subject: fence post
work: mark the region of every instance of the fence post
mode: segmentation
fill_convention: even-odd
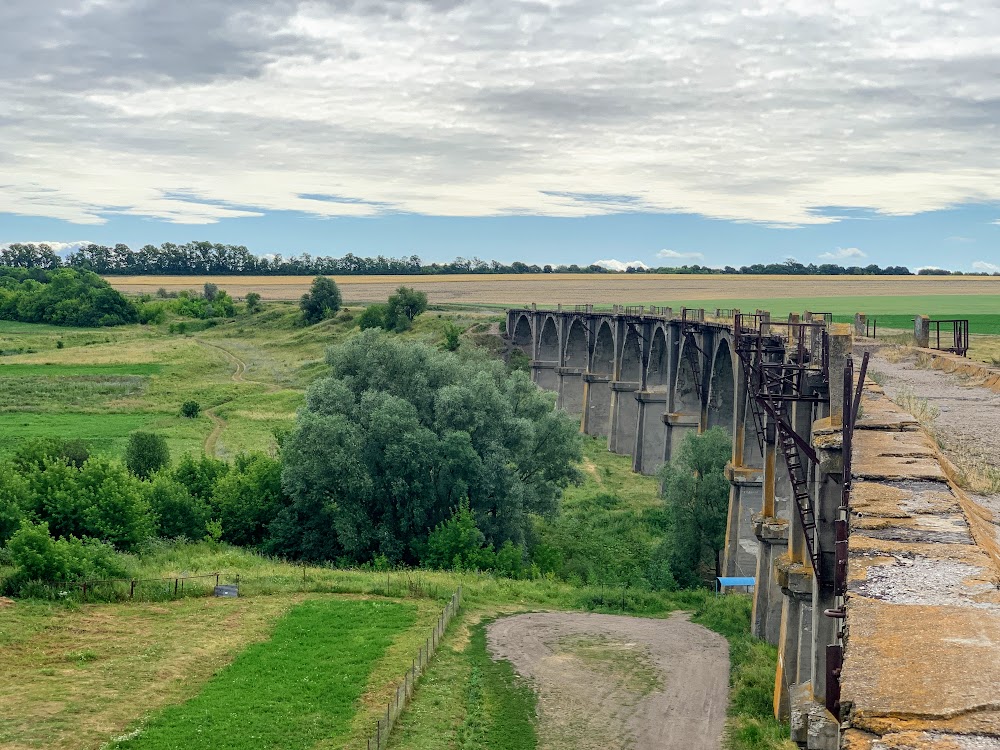
[[[134,598],[134,594],[135,586],[136,581],[133,578],[130,583],[130,600]]]

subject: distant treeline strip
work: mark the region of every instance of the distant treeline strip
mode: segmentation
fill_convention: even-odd
[[[598,265],[537,265],[516,261],[509,264],[460,257],[449,263],[425,263],[416,255],[400,258],[378,257],[364,258],[348,253],[340,257],[302,255],[285,257],[280,254],[254,255],[246,247],[200,241],[181,244],[165,243],[159,246],[146,245],[136,251],[123,244],[109,246],[89,244],[61,259],[48,245],[14,243],[0,250],[0,266],[50,269],[67,266],[100,274],[147,275],[397,275],[567,273],[619,273]],[[915,275],[905,266],[844,266],[836,264],[802,264],[790,259],[784,262],[733,267],[715,268],[695,264],[676,267],[638,268],[631,267],[622,273],[640,274],[649,273],[778,275]],[[962,275],[962,273],[936,269],[920,269],[918,275]]]

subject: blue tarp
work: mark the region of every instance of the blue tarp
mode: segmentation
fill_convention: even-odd
[[[755,577],[717,577],[717,582],[716,593],[725,588],[732,587],[751,587],[755,586]]]

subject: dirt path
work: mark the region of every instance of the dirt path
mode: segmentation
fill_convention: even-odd
[[[582,613],[533,613],[498,619],[488,627],[488,642],[492,656],[509,660],[519,674],[534,681],[538,696],[540,748],[547,750],[635,750],[671,748],[690,750],[716,750],[720,747],[727,706],[729,667],[728,646],[724,638],[688,621],[687,615],[677,614],[665,620]]]
[[[231,378],[234,383],[247,383],[264,386],[270,393],[281,389],[273,384],[244,378],[248,364],[231,351],[221,346],[199,339],[195,339],[200,345],[220,351],[233,362],[234,368]],[[230,399],[210,408],[204,410],[204,414],[213,422],[213,429],[205,439],[204,448],[206,454],[212,457],[216,457],[216,447],[219,439],[227,424],[226,420],[217,414],[216,410],[233,399]]]

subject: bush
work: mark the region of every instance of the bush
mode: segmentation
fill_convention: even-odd
[[[25,479],[10,466],[0,465],[0,548],[16,532],[26,515],[26,510],[29,506],[29,488]]]
[[[300,304],[304,321],[308,326],[317,323],[333,315],[340,309],[342,301],[340,290],[335,282],[328,277],[318,276],[313,281],[309,292],[301,297]]]
[[[493,568],[496,558],[492,546],[485,545],[485,537],[477,525],[467,501],[463,500],[462,504],[456,509],[451,518],[438,525],[429,535],[424,563],[430,566],[442,569],[467,570],[484,570]]]
[[[141,479],[147,479],[154,473],[165,467],[169,463],[170,457],[165,438],[158,434],[138,431],[130,434],[125,453],[125,464],[133,474]]]
[[[416,317],[426,311],[428,304],[427,294],[401,285],[388,299],[386,305],[386,329],[400,331],[408,329]]]
[[[65,539],[52,539],[47,523],[34,524],[24,521],[6,546],[15,568],[14,574],[5,580],[6,593],[17,593],[31,581],[69,581],[91,579],[121,578],[126,576],[126,570],[123,560],[110,546],[95,539],[82,540],[72,537]]]
[[[222,540],[243,546],[258,545],[265,540],[269,524],[276,518],[287,503],[281,485],[281,462],[262,454],[240,455],[231,470],[217,482],[212,498],[212,502],[222,526]]]
[[[63,340],[60,339],[56,341],[56,345],[57,349],[63,349],[65,345],[63,341]]]
[[[387,305],[380,303],[367,306],[360,314],[357,319],[359,327],[363,330],[375,328],[387,329],[386,315],[387,317]]]
[[[203,500],[193,497],[184,485],[162,473],[154,478],[148,488],[147,498],[150,506],[157,519],[157,535],[166,538],[185,538],[193,540],[201,540],[206,534],[206,526],[210,516],[208,504]]]
[[[110,286],[103,278],[91,272],[63,268],[52,270],[0,267],[0,319],[34,323],[88,327],[121,325],[138,322],[138,311],[136,305]]]
[[[201,454],[196,458],[189,454],[184,454],[172,472],[172,477],[186,487],[189,493],[194,497],[209,501],[213,494],[217,481],[228,472],[229,466],[226,462]]]
[[[205,282],[203,289],[203,298],[208,301],[211,302],[215,300],[219,292],[219,288],[216,284],[209,282]]]
[[[23,442],[14,454],[13,461],[15,468],[23,474],[33,469],[41,469],[47,463],[54,460],[60,461],[76,468],[81,468],[89,458],[89,449],[85,442],[79,439],[67,440],[59,438],[38,438]]]
[[[460,337],[463,331],[458,325],[451,321],[447,321],[444,330],[444,338],[445,336],[444,347],[446,351],[456,351],[460,345]]]
[[[181,416],[188,418],[196,418],[200,414],[201,408],[199,402],[192,400],[188,400],[183,403],[181,409]]]
[[[256,314],[261,308],[261,294],[254,292],[248,292],[245,299],[248,314]]]

